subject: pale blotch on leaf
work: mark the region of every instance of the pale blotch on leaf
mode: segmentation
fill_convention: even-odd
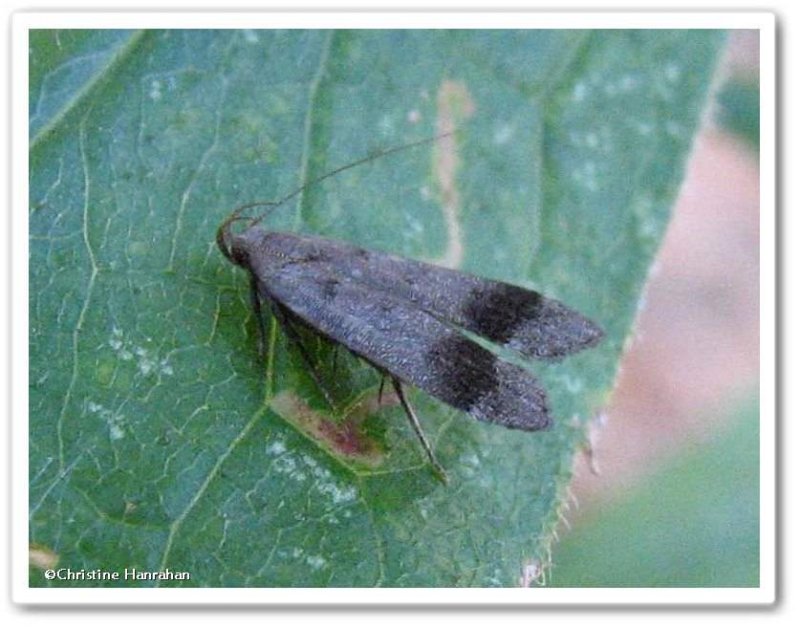
[[[59,561],[59,555],[49,548],[35,543],[29,544],[29,565],[42,570],[54,569],[57,565]]]

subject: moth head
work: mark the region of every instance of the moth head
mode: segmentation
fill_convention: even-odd
[[[245,251],[240,247],[236,245],[238,236],[233,230],[233,224],[240,220],[252,220],[251,218],[242,216],[237,212],[232,213],[219,227],[216,236],[216,240],[218,247],[222,253],[228,260],[237,265],[244,267],[247,265],[247,256]]]
[[[237,234],[233,232],[233,224],[238,221],[249,221],[247,228],[253,227],[260,222],[266,216],[266,212],[255,218],[241,215],[243,211],[255,207],[267,207],[271,209],[275,207],[279,204],[271,201],[257,201],[240,207],[233,211],[218,228],[216,236],[216,241],[219,249],[226,258],[233,263],[246,268],[248,262],[246,251],[241,247],[236,247]]]

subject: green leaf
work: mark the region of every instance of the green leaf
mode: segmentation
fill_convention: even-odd
[[[30,272],[30,525],[33,585],[86,586],[86,581],[45,581],[42,562],[78,569],[189,571],[193,586],[515,586],[547,552],[576,449],[584,442],[584,420],[605,403],[652,258],[662,236],[705,99],[723,34],[710,31],[560,31],[298,31],[38,32],[31,37]],[[370,161],[310,188],[268,217],[270,227],[307,231],[532,286],[580,310],[606,328],[604,344],[558,363],[531,365],[549,391],[556,426],[547,433],[520,433],[477,422],[417,392],[412,397],[451,485],[437,483],[399,407],[373,408],[366,424],[372,455],[353,460],[321,437],[340,417],[324,415],[301,361],[272,327],[268,367],[260,366],[245,276],[218,253],[214,240],[216,227],[238,204],[285,195],[302,183],[365,155],[433,135],[455,124],[458,136]],[[353,402],[374,402],[380,378],[344,357],[337,367],[337,388]],[[124,580],[89,584],[144,587],[153,581]]]
[[[759,583],[759,417],[757,396],[740,406],[728,425],[711,442],[693,446],[657,471],[627,497],[605,507],[573,531],[555,550],[552,585],[562,587],[592,586],[613,587],[756,587]]]
[[[753,148],[758,150],[760,135],[760,97],[758,81],[741,78],[735,78],[725,84],[717,96],[717,102],[719,106],[718,119],[723,126],[746,141]]]

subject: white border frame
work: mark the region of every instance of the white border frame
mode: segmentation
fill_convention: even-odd
[[[11,299],[13,365],[11,369],[13,430],[12,435],[12,597],[16,603],[72,605],[125,604],[325,605],[330,606],[352,606],[361,604],[456,605],[625,605],[671,604],[694,605],[762,605],[774,602],[776,594],[776,327],[776,224],[775,159],[776,65],[775,16],[770,13],[624,13],[440,12],[350,12],[178,13],[17,13],[12,16],[12,173],[11,250],[13,269]],[[195,589],[109,588],[34,588],[28,586],[28,335],[19,332],[28,328],[28,125],[21,122],[28,118],[28,29],[40,28],[246,28],[554,28],[659,28],[759,29],[760,33],[761,94],[760,151],[760,361],[761,470],[760,483],[760,587],[756,588],[574,589],[537,588],[527,589],[413,589],[199,588]]]

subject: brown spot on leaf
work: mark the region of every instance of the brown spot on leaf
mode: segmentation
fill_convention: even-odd
[[[341,418],[336,418],[312,408],[294,393],[285,391],[275,395],[270,404],[273,410],[336,457],[343,459],[349,464],[374,468],[382,463],[385,451],[378,441],[367,434],[364,428],[364,421],[379,408],[377,394],[368,395],[349,407]],[[385,392],[380,406],[388,405],[395,397]]]

